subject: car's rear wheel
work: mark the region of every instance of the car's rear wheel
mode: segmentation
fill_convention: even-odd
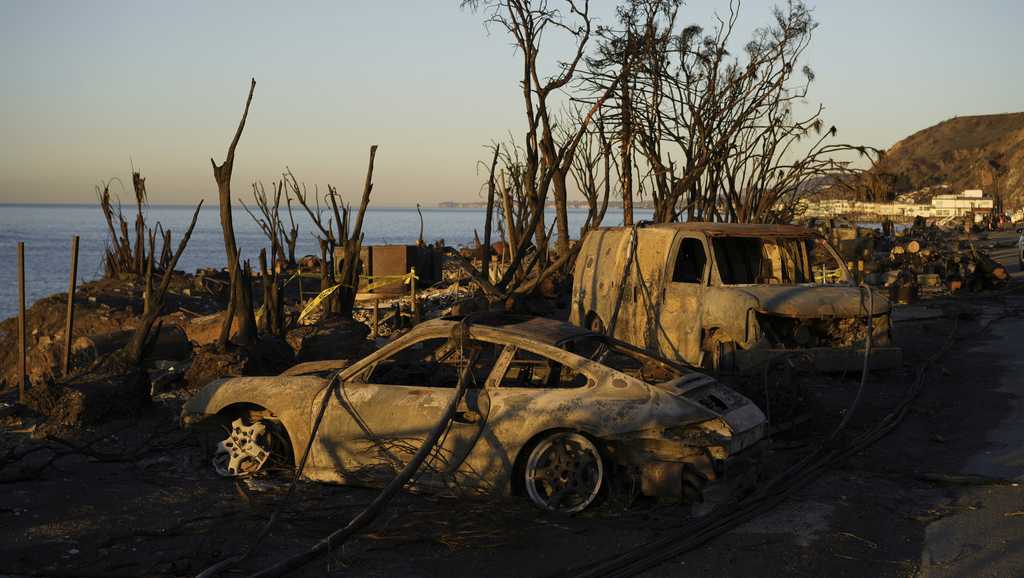
[[[533,503],[543,509],[565,513],[579,512],[592,504],[599,496],[605,481],[605,469],[600,451],[590,439],[579,433],[562,431],[549,434],[538,442],[530,453],[524,469],[524,488]]]

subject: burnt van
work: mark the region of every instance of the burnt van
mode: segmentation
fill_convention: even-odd
[[[900,365],[901,351],[892,345],[891,303],[884,294],[857,286],[838,254],[818,232],[799,226],[708,223],[675,223],[644,226],[597,229],[586,234],[577,260],[572,293],[570,321],[676,360],[718,371],[753,371],[780,355],[798,355],[823,372],[861,368],[870,315],[872,342],[871,366],[876,369]]]

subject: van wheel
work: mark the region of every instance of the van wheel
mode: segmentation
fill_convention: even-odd
[[[706,337],[702,348],[704,352],[702,363],[704,368],[716,373],[735,371],[736,367],[735,355],[737,349],[735,341],[731,340],[727,335],[720,331],[716,330],[712,330],[710,334]]]
[[[695,504],[704,502],[704,490],[708,480],[706,476],[698,470],[691,463],[684,464],[683,477],[683,499],[685,503]]]

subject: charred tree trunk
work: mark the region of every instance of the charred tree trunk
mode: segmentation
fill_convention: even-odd
[[[621,85],[621,131],[620,136],[621,177],[623,216],[623,224],[628,227],[634,224],[632,185],[632,159],[631,146],[633,138],[631,124],[632,114],[630,105],[631,99],[629,88],[629,55],[627,54],[623,69]]]
[[[257,339],[257,332],[252,302],[251,287],[246,277],[237,274],[239,265],[238,251],[234,233],[231,209],[231,189],[230,184],[236,147],[245,125],[255,86],[255,80],[252,79],[243,114],[233,139],[229,146],[226,159],[219,167],[211,157],[215,179],[218,187],[221,222],[229,270],[232,280],[232,296],[235,304],[234,311],[239,317],[238,329],[236,339],[239,345],[249,345]],[[229,333],[233,320],[230,309],[223,322],[226,329],[221,331]]]
[[[486,215],[485,220],[484,247],[482,257],[482,271],[486,278],[490,279],[491,238],[491,234],[493,223],[493,217],[496,185],[495,180],[495,173],[500,151],[500,146],[495,144],[494,154],[490,168],[488,184],[488,193]]]
[[[373,187],[372,178],[377,145],[372,145],[370,149],[368,167],[362,196],[354,227],[343,246],[343,262],[340,278],[336,281],[341,284],[339,291],[340,314],[349,317],[352,313],[358,284],[359,266],[359,258],[361,250],[362,236],[362,225]]]

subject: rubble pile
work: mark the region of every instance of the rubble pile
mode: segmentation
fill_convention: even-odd
[[[911,227],[890,237],[880,235],[875,237],[873,255],[858,269],[866,283],[889,288],[895,300],[904,303],[913,301],[922,293],[958,292],[962,290],[975,291],[998,288],[1006,284],[1010,276],[1004,266],[991,258],[977,242],[962,236],[956,231],[918,221]]]
[[[467,280],[459,280],[457,276],[449,276],[446,272],[446,280],[428,288],[417,291],[417,300],[418,314],[422,320],[464,313],[463,306],[468,303],[472,303],[479,294],[479,290]],[[412,326],[413,313],[410,295],[404,295],[382,295],[377,300],[378,329],[376,333],[377,337],[389,337]],[[358,302],[353,312],[353,319],[369,326],[372,334],[374,307],[372,302]]]

